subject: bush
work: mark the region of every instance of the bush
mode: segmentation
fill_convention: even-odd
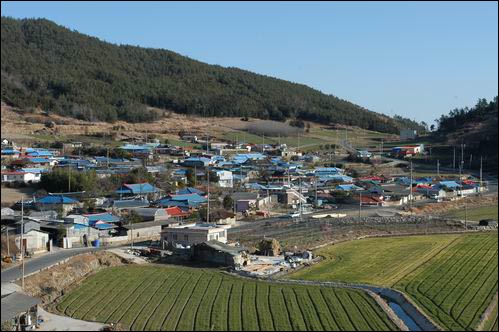
[[[232,210],[234,205],[234,202],[231,196],[230,195],[226,195],[223,200],[223,205],[224,209],[228,210]]]

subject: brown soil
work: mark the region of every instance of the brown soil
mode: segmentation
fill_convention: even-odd
[[[16,245],[14,237],[14,231],[12,230],[10,231],[9,232],[10,236],[9,237],[9,243],[8,241],[9,247],[9,252],[11,256],[12,256],[16,255],[19,251]],[[7,256],[8,252],[7,247],[7,237],[4,232],[1,237],[1,255],[2,257]]]
[[[421,207],[415,207],[411,210],[416,214],[444,214],[447,212],[458,209],[462,209],[463,205],[463,200],[458,200],[456,201],[436,203],[431,203]],[[497,204],[498,200],[498,196],[496,194],[495,196],[469,197],[467,200],[468,208],[472,208],[485,206],[489,206],[493,204]]]
[[[32,135],[40,134],[47,135],[90,135],[98,133],[108,133],[119,139],[124,139],[133,137],[138,139],[145,138],[146,134],[155,134],[162,137],[177,137],[178,132],[182,130],[199,134],[216,131],[221,132],[240,130],[246,127],[248,122],[242,121],[238,118],[223,117],[219,118],[203,118],[196,116],[189,116],[177,114],[170,112],[164,117],[159,120],[152,123],[135,123],[135,124],[119,121],[113,123],[84,121],[52,114],[47,115],[40,110],[30,113],[19,112],[8,106],[2,105],[1,110],[1,127],[2,137],[9,138],[15,140],[28,138]],[[52,123],[50,128],[46,126],[46,123]]]
[[[24,188],[12,188],[2,187],[1,190],[1,205],[2,207],[6,207],[10,206],[16,202],[21,200],[21,198],[27,199],[31,198],[32,195],[34,191],[34,189],[28,187]]]
[[[76,256],[64,263],[30,276],[25,279],[25,289],[28,294],[40,298],[44,304],[49,304],[62,295],[69,289],[75,287],[87,277],[99,271],[104,268],[109,267],[123,265],[124,261],[117,256],[106,251],[94,253],[87,253]]]

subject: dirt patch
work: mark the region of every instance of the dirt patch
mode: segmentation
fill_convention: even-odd
[[[107,267],[117,266],[125,264],[123,260],[117,256],[111,253],[104,251],[94,253],[86,253],[74,257],[65,263],[61,264],[40,272],[25,279],[25,290],[28,294],[41,299],[44,304],[52,303],[56,299],[65,293],[69,289],[76,287],[79,284],[87,277]]]
[[[35,189],[27,187],[23,188],[13,188],[3,187],[2,185],[1,192],[1,205],[2,207],[6,207],[10,206],[23,198],[26,200],[30,198],[33,194],[34,190]]]
[[[445,202],[437,203],[431,203],[421,207],[415,207],[411,210],[416,214],[435,214],[439,215],[454,210],[463,208],[463,200],[458,200],[456,201]],[[467,199],[468,209],[493,205],[498,203],[498,195],[493,196],[478,196],[468,197]]]
[[[88,135],[99,133],[105,133],[112,134],[119,139],[130,138],[145,138],[146,134],[155,134],[160,137],[176,138],[179,131],[200,133],[215,132],[222,133],[227,131],[242,130],[249,123],[237,118],[222,117],[218,118],[210,117],[204,118],[173,113],[163,110],[168,115],[152,123],[130,123],[119,121],[114,123],[98,122],[89,122],[47,113],[37,110],[33,113],[24,113],[2,104],[1,111],[1,127],[2,137],[19,140],[35,135],[61,136]]]

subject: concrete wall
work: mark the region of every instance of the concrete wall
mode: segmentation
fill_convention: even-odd
[[[159,236],[161,232],[161,226],[154,226],[150,227],[133,229],[133,233],[132,230],[128,230],[127,233],[128,237],[131,237],[133,234],[134,241],[136,237],[137,238],[147,238],[157,236]]]

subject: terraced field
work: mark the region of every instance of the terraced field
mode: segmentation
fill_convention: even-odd
[[[450,330],[470,330],[477,326],[482,315],[498,290],[498,239],[497,234],[493,235],[473,235],[463,236],[449,245],[447,248],[406,276],[395,287],[407,293],[442,326]]]
[[[243,279],[228,276],[214,270],[206,270],[159,266],[128,266],[109,268],[88,279],[78,288],[63,297],[56,308],[63,314],[80,319],[111,323],[120,323],[133,330],[158,330],[179,331],[200,330],[259,331],[309,330],[318,331],[349,330],[396,330],[395,326],[371,297],[363,291],[325,287],[274,284]]]
[[[324,249],[321,253],[327,257],[326,261],[308,270],[303,270],[290,277],[298,279],[342,281],[347,282],[361,282],[393,287],[407,293],[428,314],[441,326],[449,330],[473,330],[478,324],[482,315],[498,290],[498,233],[488,233],[486,234],[449,235],[372,239],[351,242]]]

